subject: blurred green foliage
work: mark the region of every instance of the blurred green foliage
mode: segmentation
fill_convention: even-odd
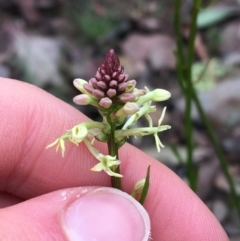
[[[95,6],[91,1],[75,1],[73,0],[68,3],[65,11],[72,24],[77,37],[81,42],[88,43],[93,43],[97,42],[109,32],[118,22],[118,17],[114,16],[111,11],[104,8],[100,8],[100,6]],[[99,7],[99,11],[97,8]]]

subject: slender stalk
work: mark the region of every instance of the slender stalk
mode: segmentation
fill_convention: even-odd
[[[201,119],[207,130],[208,135],[219,159],[221,167],[228,183],[230,188],[230,193],[234,204],[240,217],[240,206],[239,197],[236,191],[233,180],[229,172],[227,162],[223,152],[215,135],[209,121],[206,116],[195,90],[193,87],[191,77],[192,79],[191,69],[193,61],[194,47],[194,41],[197,29],[196,22],[198,12],[201,5],[201,0],[195,0],[194,3],[191,19],[190,33],[189,36],[189,45],[188,49],[187,58],[186,57],[183,50],[183,45],[181,31],[181,18],[180,16],[182,0],[175,0],[175,4],[174,25],[177,41],[177,50],[176,52],[177,64],[176,68],[180,86],[186,100],[186,107],[185,116],[186,120],[188,120],[185,126],[185,133],[192,130],[190,119],[191,114],[189,107],[192,105],[188,102],[192,100],[195,102],[199,114]],[[192,144],[190,146],[190,139],[188,139],[188,146],[191,150],[188,149],[188,161],[187,166],[190,185],[195,191],[197,180],[196,170],[193,170],[192,160],[193,159],[189,158],[192,154]],[[191,137],[189,135],[187,138]]]
[[[231,194],[234,205],[236,208],[238,212],[239,217],[240,215],[240,206],[239,197],[236,191],[233,180],[229,172],[228,168],[227,161],[216,137],[203,109],[195,90],[193,92],[193,99],[195,103],[199,114],[201,119],[205,126],[207,130],[208,135],[213,145],[217,155],[220,162],[221,168],[229,185],[230,189],[230,194]]]
[[[175,14],[174,12],[175,19],[174,23],[176,36],[177,40],[177,54],[176,52],[177,60],[177,72],[179,79],[179,83],[182,91],[184,95],[186,104],[184,116],[185,116],[184,131],[186,137],[187,151],[187,174],[190,186],[196,192],[197,182],[197,170],[194,166],[193,161],[193,126],[191,116],[192,97],[193,93],[192,76],[192,66],[194,55],[194,48],[195,38],[197,30],[197,19],[198,11],[201,5],[201,0],[195,0],[193,3],[193,7],[191,17],[191,24],[189,30],[189,42],[187,52],[187,54],[184,54],[182,38],[181,18],[180,14],[181,10],[182,1],[176,0],[175,3]]]
[[[175,0],[174,17],[174,28],[176,36],[177,48],[176,52],[175,53],[177,61],[176,67],[178,78],[179,76],[179,82],[182,92],[185,93],[184,79],[183,72],[184,74],[185,64],[185,58],[183,48],[183,41],[181,31],[181,15],[180,17],[181,9],[181,4],[182,4],[181,0]]]
[[[184,161],[181,156],[178,150],[174,144],[170,144],[170,147],[172,151],[177,159],[179,163],[179,164],[184,165]]]
[[[190,185],[191,188],[195,191],[196,191],[197,185],[197,170],[194,166],[193,159],[193,145],[192,141],[193,137],[193,124],[191,116],[192,102],[193,91],[192,78],[192,66],[194,55],[195,38],[197,31],[197,17],[201,4],[201,0],[195,0],[193,4],[193,7],[191,16],[191,20],[189,37],[189,41],[187,57],[186,78],[186,92],[185,99],[186,97],[185,119],[185,127],[184,127],[187,143],[187,152],[188,156],[187,167],[187,173]]]
[[[116,127],[115,123],[111,121],[110,114],[107,119],[108,119],[108,123],[110,124],[111,128],[110,134],[109,134],[107,143],[108,147],[108,149],[109,155],[114,156],[116,156],[118,160],[118,148],[117,143],[116,143],[114,134],[116,129]],[[112,188],[113,187],[121,190],[122,189],[121,182],[121,178],[112,176],[111,179]],[[119,164],[113,171],[120,174],[120,169]]]

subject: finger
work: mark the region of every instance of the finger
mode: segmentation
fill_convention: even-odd
[[[77,241],[81,240],[116,241],[144,241],[148,240],[150,232],[150,223],[149,218],[144,208],[133,198],[127,194],[116,189],[110,188],[101,188],[86,187],[82,188],[74,188],[57,191],[32,199],[11,207],[0,210],[1,223],[0,236],[2,240],[14,240],[25,241],[40,240]]]
[[[80,122],[88,119],[69,105],[50,95],[44,91],[31,85],[18,81],[5,79],[1,79],[0,86],[1,120],[0,130],[1,136],[4,136],[4,140],[0,148],[0,179],[1,177],[0,187],[2,191],[6,191],[25,199],[37,196],[44,193],[67,187],[80,185],[101,185],[105,184],[109,178],[101,173],[96,174],[89,170],[96,162],[83,145],[78,148],[71,145],[67,146],[68,152],[65,159],[62,158],[60,153],[56,153],[54,149],[46,150],[46,146],[68,129]]]
[[[0,190],[0,209],[3,208],[17,204],[23,201],[24,200],[18,197],[5,192],[1,192]]]
[[[0,102],[4,106],[2,115],[4,128],[1,124],[0,131],[6,139],[0,147],[1,160],[5,160],[0,163],[1,188],[7,191],[18,195],[23,198],[30,198],[48,192],[66,187],[85,185],[110,185],[109,177],[103,173],[94,173],[89,171],[96,161],[82,144],[78,148],[71,146],[67,146],[66,158],[62,159],[60,155],[53,150],[45,150],[45,146],[61,135],[64,131],[87,119],[73,108],[36,87],[10,80],[3,80],[0,84],[1,98]],[[151,164],[151,184],[145,207],[149,213],[152,221],[152,235],[155,240],[186,240],[186,236],[191,240],[210,240],[227,240],[224,232],[219,224],[201,201],[196,196],[177,176],[164,166],[130,145],[127,145],[120,149],[121,171],[124,176],[123,181],[124,190],[129,192],[137,181],[145,176],[147,166]],[[100,145],[101,151],[106,152],[106,146]],[[189,223],[192,227],[189,231]]]

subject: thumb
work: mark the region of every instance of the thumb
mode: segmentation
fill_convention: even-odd
[[[94,187],[82,187],[80,188],[73,188],[56,191],[21,203],[10,207],[6,208],[0,210],[0,234],[1,240],[10,240],[29,241],[36,240],[81,241],[95,240],[100,241],[123,241],[147,241],[150,233],[150,223],[148,215],[144,208],[133,198],[126,193],[116,189],[104,187],[100,188]]]

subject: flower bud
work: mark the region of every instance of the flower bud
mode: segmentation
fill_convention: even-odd
[[[134,196],[132,197],[137,198],[138,195],[141,194],[145,183],[146,179],[140,179],[135,185],[131,194],[131,196]]]
[[[136,97],[134,94],[130,93],[125,93],[121,94],[118,98],[121,102],[125,103],[128,102],[133,101]]]
[[[144,95],[140,96],[137,102],[140,106],[149,101],[154,101],[158,102],[166,100],[171,96],[170,92],[167,91],[163,89],[156,89],[150,92],[148,92]]]
[[[92,95],[92,93],[94,89],[92,85],[90,84],[84,84],[83,87],[85,91]]]
[[[91,86],[95,88],[99,87],[98,86],[97,84],[98,82],[96,78],[92,78],[89,80],[89,84],[93,85]]]
[[[81,79],[77,78],[79,79],[74,79],[73,83],[76,88],[80,91],[85,94],[86,92],[86,91],[83,86],[83,85],[88,83],[88,82],[82,79]]]
[[[110,87],[114,88],[118,86],[118,82],[115,80],[111,80],[109,84]]]
[[[116,112],[116,116],[118,117],[123,116],[135,114],[140,108],[135,102],[127,102],[121,109]]]
[[[103,81],[99,81],[98,80],[97,85],[101,90],[106,90],[108,88],[107,84]]]
[[[126,82],[122,82],[124,83],[120,83],[118,86],[118,91],[121,92],[125,91],[128,86],[128,83]]]
[[[136,113],[140,108],[136,103],[132,102],[128,102],[124,105],[123,109],[125,113],[129,115],[132,114]]]
[[[111,98],[115,96],[117,93],[118,92],[114,89],[110,88],[107,92],[107,96]]]
[[[122,125],[125,121],[126,120],[126,116],[120,116],[122,117],[117,117],[114,121],[116,125],[117,126]]]
[[[110,108],[112,104],[112,100],[110,98],[106,97],[104,98],[102,98],[99,103],[100,106],[104,108]]]
[[[73,98],[73,102],[78,105],[88,105],[91,101],[91,97],[86,94],[81,94],[79,95],[78,95]]]
[[[142,89],[135,89],[134,88],[133,93],[136,97],[139,97],[145,94],[146,94],[146,90]]]
[[[94,97],[98,98],[96,99],[100,99],[104,97],[105,97],[104,92],[99,89],[95,89],[93,92]]]
[[[134,89],[136,85],[136,80],[129,80],[127,83],[127,88],[126,86],[125,92],[132,92]]]
[[[153,91],[149,93],[152,93],[152,101],[162,101],[166,100],[170,98],[171,94],[169,91],[162,89],[156,89]]]
[[[101,142],[106,142],[107,140],[107,135],[102,132],[101,132],[95,136],[96,139]]]
[[[78,95],[73,98],[73,102],[78,105],[88,105],[88,104],[98,107],[98,103],[97,100],[90,96],[86,94],[82,94]]]

